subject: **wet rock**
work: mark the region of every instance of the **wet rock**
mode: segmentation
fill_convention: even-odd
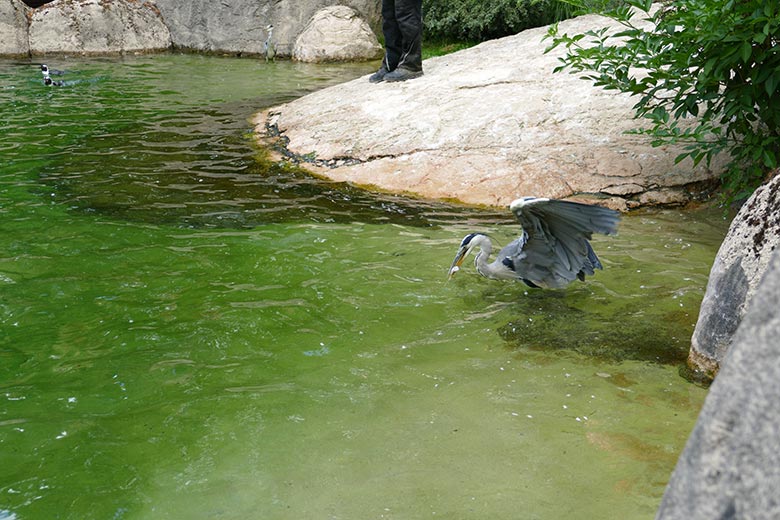
[[[29,8],[22,2],[18,0],[0,0],[0,55],[15,56],[29,55],[28,26],[28,17]]]
[[[104,54],[163,50],[170,47],[170,34],[163,22],[159,12],[152,3],[129,0],[57,0],[33,11],[29,32],[31,54],[62,53]]]
[[[713,377],[730,346],[734,336],[766,270],[770,257],[780,242],[780,174],[758,189],[743,206],[731,224],[729,231],[719,250],[709,276],[708,284],[694,332],[688,362],[694,368]]]
[[[271,0],[237,0],[229,2],[215,2],[211,0],[155,0],[171,33],[174,47],[201,51],[243,54],[263,54],[263,44],[267,36],[265,27],[270,24],[274,25],[273,40],[278,56],[291,56],[294,42],[312,16],[321,8],[338,3],[351,7],[374,28],[378,28],[380,21],[380,3],[376,0],[351,0],[344,2],[333,0],[306,0],[298,2],[282,2]]]
[[[376,36],[368,25],[355,10],[345,6],[333,6],[319,10],[312,18],[296,40],[293,52],[293,58],[299,61],[310,62],[345,61],[353,61],[379,59],[383,54],[383,48],[379,43]]]
[[[722,170],[722,161],[715,160],[710,169],[702,162],[696,167],[688,160],[674,164],[683,147],[652,147],[647,137],[625,133],[643,123],[633,118],[636,100],[627,95],[600,89],[572,74],[553,73],[563,48],[545,54],[547,28],[536,28],[442,57],[425,60],[425,76],[408,82],[369,84],[366,77],[323,90],[256,115],[257,134],[264,137],[270,129],[279,130],[289,152],[299,157],[315,157],[319,162],[307,165],[313,172],[333,179],[431,198],[457,199],[469,203],[505,207],[512,199],[525,195],[560,197],[587,194],[604,194],[623,199],[622,206],[683,202],[693,197],[688,185],[713,181]],[[611,21],[599,16],[585,16],[560,23],[562,32],[577,33],[608,25]],[[343,166],[323,166],[335,158],[352,160]]]
[[[780,503],[777,492],[780,487],[780,451],[777,446],[780,433],[780,352],[777,345],[780,334],[780,251],[765,256],[769,264],[734,338],[733,343],[722,363],[722,368],[710,390],[695,427],[679,460],[667,488],[657,515],[657,520],[738,519],[768,520],[780,518]]]

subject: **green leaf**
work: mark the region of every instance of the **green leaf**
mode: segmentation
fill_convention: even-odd
[[[676,156],[674,160],[674,164],[678,164],[688,157],[690,154],[690,152],[686,152]]]
[[[767,95],[771,97],[774,93],[778,86],[778,82],[780,81],[780,73],[776,72],[767,78],[764,84],[765,92],[766,90]]]
[[[775,153],[770,149],[763,149],[763,155],[764,163],[768,168],[773,169],[777,167],[777,162]]]
[[[743,62],[747,63],[751,56],[753,50],[751,42],[747,41],[742,43],[741,51],[741,55]]]

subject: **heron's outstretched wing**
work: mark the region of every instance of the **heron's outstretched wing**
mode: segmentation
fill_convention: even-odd
[[[602,207],[567,201],[527,197],[513,201],[509,207],[523,227],[523,237],[513,245],[515,250],[505,252],[513,255],[512,260],[515,264],[515,270],[520,278],[527,279],[539,285],[549,287],[562,287],[578,277],[582,278],[586,274],[593,274],[594,269],[602,267],[589,242],[593,233],[615,234],[620,217],[618,212]]]

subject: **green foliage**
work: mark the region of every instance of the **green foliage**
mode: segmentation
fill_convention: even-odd
[[[432,57],[445,55],[471,47],[479,43],[476,41],[454,40],[432,40],[425,38],[423,39],[422,56],[424,60]]]
[[[452,40],[473,40],[482,41],[514,34],[528,28],[546,25],[571,15],[571,9],[558,0],[423,0],[423,18],[425,38]]]
[[[559,33],[557,26],[552,27],[547,36],[553,40],[550,49],[563,44],[568,50],[556,71],[568,69],[604,88],[637,95],[636,115],[650,121],[650,127],[635,131],[652,136],[653,144],[684,143],[686,152],[677,157],[678,162],[690,156],[695,165],[705,158],[709,162],[716,154],[726,151],[732,159],[722,180],[727,200],[734,200],[748,196],[780,160],[780,3],[767,0],[668,0],[651,13],[651,0],[626,0],[625,4],[605,14],[620,23],[621,31],[611,31],[605,28],[571,36]],[[635,23],[637,15],[651,22],[650,26]],[[697,118],[688,124],[682,123],[685,118]]]

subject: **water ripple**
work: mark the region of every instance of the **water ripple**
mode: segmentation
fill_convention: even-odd
[[[343,184],[322,181],[281,165],[257,160],[258,151],[249,137],[249,117],[258,109],[367,72],[372,65],[307,65],[283,62],[274,67],[260,67],[250,60],[225,59],[219,66],[200,66],[203,61],[191,56],[167,56],[69,60],[64,65],[74,78],[67,88],[47,89],[38,83],[38,73],[32,65],[0,62],[0,82],[25,86],[0,92],[0,101],[14,107],[0,142],[0,152],[14,162],[17,175],[34,175],[41,184],[39,194],[77,211],[102,214],[114,219],[193,227],[249,227],[276,222],[392,222],[428,226],[458,218],[496,218],[483,212],[365,192]],[[22,164],[31,157],[40,158],[34,166]],[[190,70],[187,81],[181,81],[181,70]],[[229,89],[220,87],[228,76],[232,84]],[[32,141],[30,127],[37,128]]]

